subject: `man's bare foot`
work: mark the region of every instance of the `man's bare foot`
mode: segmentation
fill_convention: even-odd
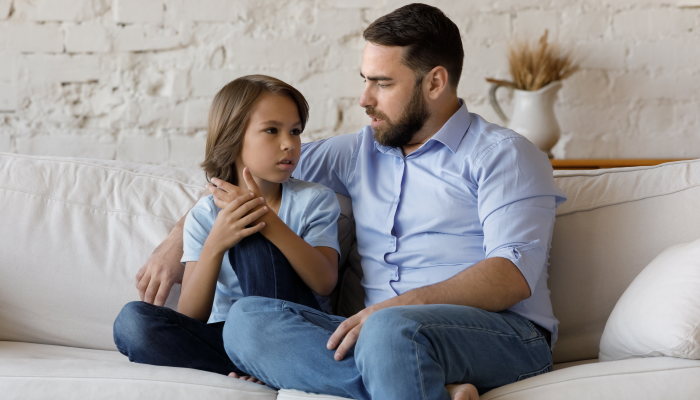
[[[478,400],[479,396],[478,392],[475,386],[471,384],[465,383],[467,384],[458,384],[446,385],[446,388],[451,397],[452,400]]]
[[[237,374],[233,372],[232,372],[227,376],[254,383],[257,383],[265,386],[267,385],[263,382],[252,376],[240,376]]]

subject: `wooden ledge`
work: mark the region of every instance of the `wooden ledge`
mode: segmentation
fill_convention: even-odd
[[[688,159],[550,159],[554,170],[571,170],[594,169],[599,169],[625,167],[648,166],[658,165],[663,163],[686,160]]]

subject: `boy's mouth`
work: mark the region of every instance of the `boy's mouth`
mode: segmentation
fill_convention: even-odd
[[[279,167],[285,170],[289,170],[294,168],[294,162],[290,159],[286,158],[278,162]]]

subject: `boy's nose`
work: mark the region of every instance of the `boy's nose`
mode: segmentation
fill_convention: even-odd
[[[281,143],[281,146],[282,150],[287,151],[294,150],[295,148],[295,146],[292,140],[290,139],[283,139]]]

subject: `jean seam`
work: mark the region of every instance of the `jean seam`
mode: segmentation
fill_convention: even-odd
[[[411,338],[414,344],[416,360],[418,368],[418,372],[421,389],[423,396],[423,400],[427,400],[427,394],[425,390],[425,386],[424,381],[422,374],[422,370],[421,365],[420,358],[418,354],[418,345],[415,339],[416,336],[419,332],[422,326],[419,326],[414,333]]]
[[[501,336],[512,337],[520,337],[516,334],[507,334],[502,332],[485,329],[476,327],[472,327],[455,325],[433,324],[428,325],[421,325],[421,329],[424,328],[441,328],[462,329],[477,330]],[[526,340],[531,340],[530,338]]]
[[[300,314],[299,315],[304,323],[312,326],[320,330],[325,333],[330,333],[332,336],[332,332],[313,323],[309,321]],[[316,311],[318,310],[311,311],[306,309],[302,311],[310,312],[320,317],[324,318],[333,323],[337,322],[323,313]],[[281,308],[282,310],[287,311],[291,309],[284,306],[288,301],[283,301]]]
[[[274,286],[274,296],[276,299],[279,298],[278,294],[277,275],[276,273],[275,262],[272,251],[271,244],[269,241],[265,240],[267,247],[269,255],[272,265],[273,278]]]
[[[519,375],[518,380],[517,378],[516,382],[540,375],[545,374],[543,373],[550,372],[546,370],[553,368],[552,367],[552,363],[548,363],[546,366],[536,371],[524,374]]]

